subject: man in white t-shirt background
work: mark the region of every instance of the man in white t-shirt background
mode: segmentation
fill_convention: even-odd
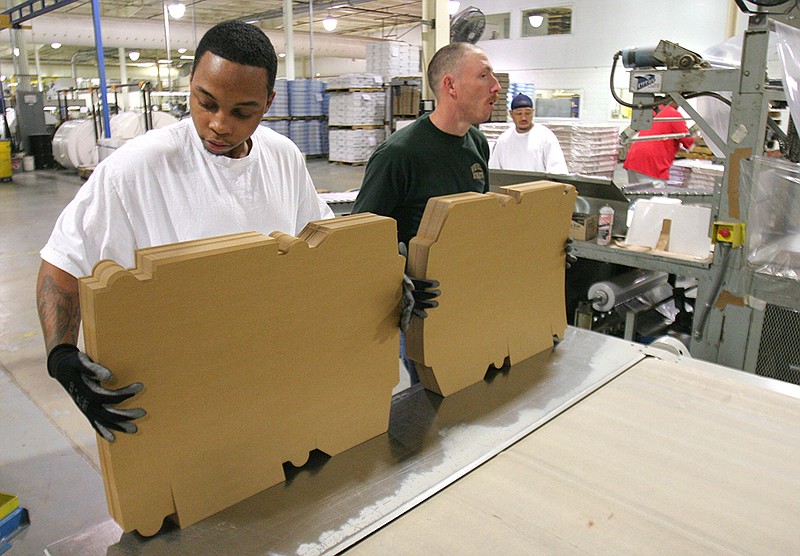
[[[513,98],[510,113],[514,125],[499,136],[491,152],[489,163],[489,169],[499,169],[538,172],[556,174],[567,174],[568,170],[562,149],[554,133],[541,124],[533,124],[534,111],[532,99],[525,94],[518,94]]]
[[[98,433],[108,441],[114,441],[114,432],[135,433],[138,427],[132,422],[145,414],[143,409],[117,409],[116,405],[142,391],[141,382],[114,391],[99,385],[111,378],[111,371],[91,361],[77,346],[80,315],[78,278],[89,274],[98,261],[109,258],[126,267],[133,267],[135,249],[254,230],[266,234],[276,231],[297,235],[310,221],[334,217],[331,211],[316,193],[301,152],[290,140],[259,124],[274,98],[277,57],[269,38],[258,28],[240,21],[227,21],[210,28],[198,45],[190,79],[191,118],[129,141],[100,164],[60,216],[47,243],[41,251],[42,262],[37,283],[37,304],[46,346],[48,373],[64,387]]]

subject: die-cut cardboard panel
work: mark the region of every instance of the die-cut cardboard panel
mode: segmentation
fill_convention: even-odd
[[[430,311],[427,319],[412,318],[407,345],[408,354],[417,364],[421,382],[428,389],[446,396],[481,380],[490,364],[501,366],[508,357],[512,365],[553,346],[553,335],[562,337],[566,327],[564,288],[565,257],[564,250],[577,193],[573,186],[549,182],[537,182],[501,188],[501,194],[462,194],[431,199],[426,207],[419,234],[410,241],[408,270],[412,276],[440,280],[441,290],[438,307]]]
[[[392,389],[397,381],[398,310],[404,262],[396,250],[396,226],[393,220],[372,215],[310,223],[298,239],[285,234],[240,234],[137,251],[137,269],[127,270],[110,261],[99,262],[92,276],[80,280],[87,354],[114,372],[113,388],[140,380],[145,390],[120,407],[142,407],[149,413],[137,421],[139,432],[133,435],[118,434],[113,444],[98,440],[110,515],[126,530],[151,535],[159,531],[164,517],[175,513],[180,527],[187,526],[284,480],[282,462],[302,465],[314,448],[333,456],[387,430]]]

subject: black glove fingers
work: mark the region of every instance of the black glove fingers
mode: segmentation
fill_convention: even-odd
[[[82,375],[81,377],[82,381],[90,391],[93,402],[101,404],[119,403],[128,399],[140,392],[143,388],[143,384],[138,382],[122,388],[114,390],[107,389],[103,387],[96,381]]]
[[[414,300],[418,303],[423,302],[437,298],[441,294],[441,290],[414,290],[413,295]]]
[[[441,285],[438,280],[419,279],[415,278],[411,278],[415,290],[421,290],[437,288]]]
[[[83,366],[82,374],[98,381],[106,381],[111,379],[112,375],[110,371],[105,367],[94,362],[85,354],[81,352],[78,352],[78,359]]]
[[[128,434],[133,434],[137,432],[138,428],[136,424],[128,420],[116,421],[104,419],[98,419],[95,421],[98,425],[107,429],[111,429]]]
[[[107,428],[101,424],[95,421],[90,420],[92,426],[99,435],[104,439],[109,442],[115,442],[115,437],[114,433]]]
[[[107,419],[110,421],[118,423],[140,418],[146,415],[146,411],[142,408],[121,409],[108,405],[102,405],[103,409],[105,410]]]

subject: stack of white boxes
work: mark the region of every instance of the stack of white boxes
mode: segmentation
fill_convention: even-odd
[[[393,77],[404,76],[420,75],[420,51],[418,47],[399,41],[383,41],[368,44],[366,48],[366,72],[381,75],[384,82],[389,82]]]
[[[576,173],[585,175],[612,178],[618,161],[619,143],[619,130],[617,126],[583,124],[544,124],[555,133],[562,148],[570,173]]]
[[[724,166],[719,164],[715,164],[710,161],[700,160],[685,159],[683,160],[678,160],[670,167],[668,185],[672,185],[689,189],[703,190],[708,192],[709,194],[713,193],[717,180],[722,179],[724,172]]]
[[[493,122],[491,123],[486,123],[480,124],[479,129],[486,136],[491,151],[499,136],[514,124],[508,123]]]
[[[379,75],[369,74],[347,74],[328,80],[329,106],[329,160],[333,162],[343,162],[353,164],[359,164],[367,162],[373,151],[385,138],[384,124],[386,112],[386,95],[383,89],[383,78]]]
[[[352,164],[362,164],[368,161],[374,150],[385,140],[385,132],[383,128],[377,129],[329,129],[329,160],[333,162],[342,162]]]
[[[383,125],[386,111],[386,94],[382,91],[377,92],[330,92],[329,126]]]

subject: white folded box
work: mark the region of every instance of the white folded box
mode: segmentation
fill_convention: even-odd
[[[711,241],[709,235],[709,228],[712,210],[708,207],[659,202],[655,200],[640,200],[636,204],[632,220],[625,241],[629,245],[641,246],[655,248],[660,236],[664,220],[671,220],[669,242],[666,250],[670,252],[685,254],[701,258],[708,258],[711,247]]]

